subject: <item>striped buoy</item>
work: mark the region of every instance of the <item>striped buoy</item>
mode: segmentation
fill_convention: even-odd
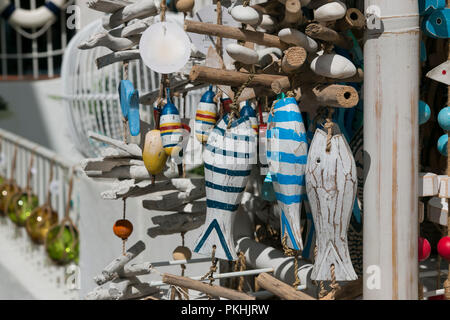
[[[196,127],[195,128],[196,137],[200,143],[206,143],[208,138],[209,133],[212,129],[216,123],[217,112],[217,108],[214,98],[215,94],[212,90],[212,85],[210,85],[209,89],[205,92],[201,98],[199,105],[196,112],[195,123]]]
[[[246,185],[251,171],[252,165],[256,164],[256,136],[247,118],[240,118],[233,121],[231,127],[227,129],[229,114],[227,114],[218,123],[210,133],[203,155],[204,162],[207,209],[206,220],[201,235],[195,245],[195,252],[206,255],[211,255],[213,246],[216,245],[215,258],[227,260],[237,260],[233,238],[233,223]]]
[[[170,91],[171,90],[167,89],[167,102],[162,109],[160,119],[160,128],[163,147],[167,155],[171,156],[173,152],[178,152],[179,145],[182,140],[182,127],[180,118],[178,110],[175,105],[171,102],[170,95]]]
[[[295,98],[290,97],[281,99],[276,101],[273,107],[273,113],[269,115],[267,135],[267,157],[270,171],[277,200],[281,210],[281,231],[282,239],[287,233],[287,245],[296,250],[302,250],[303,248],[300,224],[300,217],[302,200],[306,197],[305,182],[305,171],[307,159],[307,143],[305,129],[301,114]]]
[[[258,133],[258,123],[255,110],[252,105],[251,105],[249,100],[248,100],[244,102],[243,101],[243,105],[241,105],[240,114],[241,117],[248,117],[250,121],[251,125],[257,135]]]

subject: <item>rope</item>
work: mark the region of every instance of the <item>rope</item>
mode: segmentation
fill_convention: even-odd
[[[294,258],[294,272],[295,280],[293,284],[291,285],[295,288],[297,288],[300,284],[300,280],[298,276],[298,261],[299,251],[297,250],[292,249],[287,246],[287,235],[286,232],[282,239],[282,243],[284,254],[287,256],[293,256]]]
[[[332,298],[333,300],[336,292],[340,287],[341,286],[337,283],[335,273],[335,266],[333,263],[330,268],[331,276],[331,282],[330,287],[332,288],[331,292]]]
[[[212,287],[214,280],[215,280],[213,276],[215,274],[213,273],[217,271],[217,265],[218,259],[216,258],[215,257],[216,246],[214,244],[212,247],[211,261],[211,265],[209,271],[203,276],[202,276],[200,280],[204,280],[207,278],[210,280],[209,285],[211,285]],[[209,294],[208,296],[211,301],[212,298]]]
[[[161,10],[160,14],[160,18],[161,22],[164,22],[166,19],[166,11],[167,9],[166,0],[162,0],[160,4],[160,10]]]
[[[229,129],[230,128],[233,121],[235,119],[239,118],[239,109],[237,103],[238,100],[244,89],[250,84],[253,79],[255,75],[251,73],[248,78],[246,82],[244,82],[235,94],[233,100],[233,102],[230,107],[231,108],[231,112],[228,123],[227,129]]]
[[[123,217],[124,221],[126,217],[126,199],[128,198],[124,197],[123,200]],[[123,239],[122,242],[122,255],[125,256],[126,254],[126,239]]]
[[[332,116],[333,112],[331,108],[328,111],[328,117],[326,118],[326,122],[324,126],[324,127],[327,131],[327,139],[326,152],[329,153],[331,149],[331,143],[332,133],[334,125],[334,123],[332,120]]]
[[[32,153],[30,157],[28,170],[27,173],[26,191],[30,200],[31,197],[31,186],[32,172],[34,160],[34,154]]]
[[[328,292],[325,288],[324,283],[323,281],[319,281],[319,290],[320,288],[319,295],[319,299],[323,298],[324,297],[328,294]],[[318,251],[317,244],[314,249],[314,259],[315,261],[318,253]],[[316,283],[317,285],[317,281],[315,281]]]
[[[16,144],[15,146],[12,161],[11,167],[10,182],[12,184],[14,183],[15,179],[15,175],[17,159],[18,148]]]

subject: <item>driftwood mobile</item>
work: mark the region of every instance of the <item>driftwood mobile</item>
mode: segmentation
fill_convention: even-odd
[[[218,0],[193,14],[194,0],[162,1],[158,5],[152,0],[90,0],[87,5],[92,9],[107,13],[103,21],[104,32],[93,35],[78,47],[83,50],[103,46],[113,51],[97,59],[98,68],[114,63],[123,63],[123,79],[118,87],[124,123],[124,142],[90,132],[91,138],[110,145],[100,158],[84,160],[83,167],[89,177],[114,179],[114,188],[101,194],[106,199],[123,199],[124,217],[116,222],[113,232],[124,241],[124,254],[107,266],[95,280],[99,286],[86,297],[94,299],[154,298],[163,284],[171,285],[171,298],[189,299],[188,288],[211,296],[233,299],[251,299],[275,296],[284,299],[355,299],[364,294],[364,298],[415,299],[423,296],[418,273],[418,259],[426,260],[426,239],[417,239],[418,196],[438,196],[448,198],[448,177],[419,173],[417,157],[418,121],[416,114],[419,108],[422,124],[430,117],[430,109],[424,101],[419,102],[419,5],[413,1],[365,0],[365,17],[361,1],[319,0],[271,0],[266,2],[238,1],[227,3]],[[195,243],[181,244],[173,253],[174,262],[127,264],[146,248],[141,241],[125,251],[125,242],[134,227],[125,217],[127,197],[147,195],[144,206],[153,210],[177,212],[154,217],[153,222],[159,225],[151,230],[150,236],[187,232],[202,227],[201,235]],[[419,1],[425,35],[446,40],[449,35],[450,16],[445,1]],[[141,58],[150,69],[161,74],[159,92],[139,93],[128,78],[128,61]],[[192,119],[182,119],[171,98],[200,88],[205,92]],[[183,275],[162,274],[162,281],[146,283],[136,277],[156,271],[154,267],[180,263]],[[201,261],[212,259],[211,268],[204,277],[184,277],[185,264]],[[428,220],[447,225],[447,210],[432,198],[427,206]],[[438,66],[434,57],[435,68],[427,75],[431,80],[449,84],[448,61]],[[203,162],[195,165],[185,160],[192,155],[186,145],[202,143]],[[154,105],[154,120],[150,125],[139,119],[139,104]],[[439,241],[438,254],[449,261],[449,236]],[[439,115],[439,124],[448,132],[450,119],[447,106]],[[191,259],[191,250],[204,255],[205,259]],[[364,244],[362,240],[363,199],[365,203]],[[203,167],[204,178],[192,173],[196,167]],[[139,144],[130,143],[130,134],[142,138]],[[450,280],[445,283],[445,296],[450,300]],[[363,114],[362,80],[366,83]],[[214,279],[221,279],[221,286],[213,285]],[[238,277],[239,282],[225,281]],[[441,144],[448,145],[446,135]],[[444,154],[447,147],[439,147]]]

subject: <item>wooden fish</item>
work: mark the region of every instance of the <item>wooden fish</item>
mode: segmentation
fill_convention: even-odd
[[[281,99],[276,101],[273,107],[273,114],[269,114],[267,136],[267,157],[269,165],[269,170],[272,176],[273,185],[278,203],[281,209],[281,233],[282,238],[287,236],[287,245],[296,250],[302,250],[303,246],[300,223],[301,204],[306,195],[305,188],[305,172],[307,156],[307,143],[305,129],[301,114],[295,98],[290,97]]]
[[[175,105],[171,102],[170,95],[170,91],[171,90],[167,89],[167,102],[162,109],[160,119],[160,128],[162,141],[164,149],[167,155],[171,156],[172,152],[179,153],[179,145],[182,140],[181,120],[179,114],[178,110]]]
[[[425,76],[433,80],[443,83],[447,85],[450,85],[450,60],[447,60],[447,61],[441,64],[430,71]]]
[[[318,251],[311,276],[311,280],[332,280],[331,269],[333,264],[337,281],[345,281],[356,280],[357,276],[352,265],[348,247],[347,234],[357,189],[357,177],[355,161],[349,146],[342,134],[334,135],[331,139],[331,148],[329,152],[326,151],[327,141],[327,135],[322,129],[317,129],[310,147],[306,169],[306,188],[317,234],[317,245]]]
[[[137,136],[140,132],[140,125],[139,102],[139,95],[138,90],[135,90],[132,84],[129,80],[121,80],[118,87],[119,94],[119,98],[122,112],[123,116],[128,122],[130,133],[133,136]]]
[[[195,245],[194,252],[206,255],[211,255],[213,245],[216,246],[215,256],[220,259],[229,260],[237,260],[237,255],[235,249],[233,235],[233,227],[235,216],[239,207],[245,187],[249,178],[252,166],[256,163],[256,136],[247,118],[242,117],[233,121],[231,127],[227,129],[229,115],[227,114],[218,123],[209,136],[203,156],[204,162],[207,211],[206,220],[201,235]]]
[[[422,29],[426,35],[435,38],[448,39],[450,36],[450,8],[439,9],[435,10],[428,16],[423,19],[422,25]]]
[[[446,0],[419,0],[419,11],[421,15],[426,15],[432,13],[434,10],[439,9],[445,8],[446,4]]]
[[[195,131],[197,140],[201,143],[206,143],[209,133],[212,129],[216,123],[217,113],[217,106],[214,100],[215,94],[212,90],[212,84],[207,91],[202,95],[199,105],[196,112],[195,123]]]

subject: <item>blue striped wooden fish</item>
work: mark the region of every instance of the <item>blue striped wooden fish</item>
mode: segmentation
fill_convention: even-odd
[[[233,121],[231,127],[227,129],[229,115],[227,114],[221,119],[210,133],[203,155],[204,163],[207,210],[206,220],[201,234],[195,245],[194,252],[206,255],[211,255],[213,245],[216,246],[215,256],[220,259],[229,260],[237,260],[237,255],[235,249],[233,235],[233,225],[252,167],[256,162],[257,143],[256,136],[247,117],[242,117]]]
[[[422,25],[422,29],[425,34],[430,37],[435,38],[447,39],[450,38],[450,8],[439,9],[435,10],[428,16],[423,19]]]
[[[301,204],[306,196],[305,185],[305,170],[307,159],[307,142],[304,124],[299,108],[294,98],[290,97],[281,99],[276,101],[273,107],[273,114],[270,114],[268,122],[267,139],[267,157],[269,165],[269,169],[272,176],[273,185],[278,203],[281,209],[281,234],[282,238],[287,234],[287,245],[296,250],[302,250],[303,246],[301,233],[300,222]]]

